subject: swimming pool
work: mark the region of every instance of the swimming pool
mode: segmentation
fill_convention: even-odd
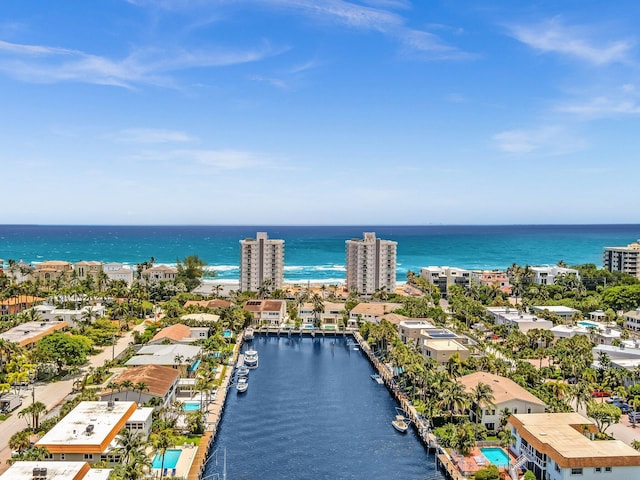
[[[586,321],[581,321],[577,323],[580,326],[587,327],[585,328],[593,327],[597,328],[599,326],[598,324]]]
[[[158,469],[162,468],[171,469],[175,468],[182,451],[179,449],[168,449],[165,453],[163,463],[162,455],[158,453],[153,459],[152,468]]]
[[[232,332],[228,330],[224,330],[223,333],[223,337],[226,338],[231,338],[232,336]]]
[[[184,402],[183,407],[183,411],[195,411],[200,409],[200,403],[198,402]]]
[[[501,448],[493,447],[488,447],[484,448],[480,448],[483,455],[494,465],[500,467],[504,467],[508,466],[509,462],[509,457],[507,453]]]

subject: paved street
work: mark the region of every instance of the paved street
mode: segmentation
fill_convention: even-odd
[[[8,446],[8,441],[13,434],[24,429],[27,425],[25,419],[17,417],[18,412],[30,405],[35,397],[35,401],[39,401],[46,405],[48,412],[62,403],[67,395],[71,393],[75,378],[51,383],[38,382],[33,387],[25,387],[19,392],[23,399],[23,404],[6,420],[0,423],[0,474],[8,468],[6,461],[11,455],[11,450]],[[109,346],[96,355],[90,358],[85,369],[91,366],[95,367],[102,366],[104,362],[110,360],[124,351],[132,340],[134,330],[144,331],[144,322],[117,340],[115,347]]]

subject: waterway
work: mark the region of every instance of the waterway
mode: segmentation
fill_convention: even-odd
[[[242,395],[231,389],[227,398],[224,413],[212,451],[226,451],[228,480],[263,479],[365,479],[444,480],[444,475],[435,467],[433,455],[428,454],[413,430],[405,434],[397,433],[390,423],[396,413],[396,404],[385,387],[371,380],[370,376],[374,371],[362,353],[349,346],[344,338],[284,336],[258,336],[250,346],[259,351],[259,367],[249,374],[249,389]],[[215,473],[222,474],[222,455],[218,455],[218,465],[213,455],[207,464],[203,478],[216,478]]]

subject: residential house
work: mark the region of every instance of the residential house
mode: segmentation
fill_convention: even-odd
[[[91,306],[86,306],[79,309],[68,309],[58,308],[52,305],[39,305],[34,307],[44,321],[52,322],[57,321],[65,321],[71,328],[76,328],[79,323],[81,323],[90,317],[94,320],[105,316],[106,310],[105,306],[98,304]]]
[[[630,311],[623,313],[624,323],[624,328],[630,331],[636,332],[640,332],[640,307],[635,310]]]
[[[487,307],[486,310],[493,318],[496,324],[514,327],[525,333],[530,330],[535,328],[548,330],[553,327],[553,322],[511,307]]]
[[[177,343],[186,344],[192,343],[198,340],[202,340],[209,337],[209,327],[192,327],[182,324],[175,324],[164,328],[157,332],[153,338],[148,343],[149,345],[170,343],[175,344]]]
[[[530,267],[534,274],[533,281],[534,283],[542,285],[552,285],[555,283],[555,279],[561,276],[574,275],[579,279],[580,277],[578,270],[555,265],[551,266],[538,266]]]
[[[314,303],[307,302],[298,306],[298,316],[301,320],[302,325],[315,325],[316,315],[318,315],[321,328],[328,330],[337,330],[343,318],[345,311],[345,303],[323,302],[322,307],[322,311],[317,313],[314,310]]]
[[[127,392],[120,390],[106,389],[99,393],[100,401],[107,401],[134,400],[140,405],[144,405],[156,398],[159,407],[169,407],[176,398],[178,387],[178,383],[180,376],[178,370],[169,367],[150,364],[125,369],[117,376],[110,381],[115,384],[121,384],[124,382],[131,382],[133,386],[143,384],[147,387],[141,391],[132,390]]]
[[[95,281],[103,270],[103,263],[96,261],[81,261],[73,264],[73,269],[77,276],[78,280],[85,280],[89,277],[92,277]]]
[[[521,468],[531,470],[538,479],[553,480],[584,479],[589,480],[625,480],[640,478],[640,453],[620,440],[598,440],[594,438],[598,430],[592,420],[578,413],[564,413],[515,414],[510,417],[507,425],[515,439],[515,443],[510,448],[516,457]]]
[[[195,371],[199,365],[202,348],[198,346],[179,344],[162,344],[158,345],[146,345],[139,349],[138,352],[125,363],[126,366],[155,365],[166,366],[178,370],[181,377],[194,377]]]
[[[566,306],[532,306],[530,308],[533,314],[539,313],[545,311],[552,313],[561,318],[564,323],[572,322],[580,313],[580,311]]]
[[[233,303],[222,299],[213,299],[211,300],[187,300],[183,306],[185,309],[191,306],[199,306],[199,307],[212,309],[219,308],[229,308]]]
[[[497,288],[501,291],[507,293],[511,293],[511,285],[506,271],[502,270],[475,270],[471,272],[471,283]]]
[[[494,399],[493,406],[481,405],[479,422],[478,421],[475,404],[470,408],[471,421],[485,425],[488,430],[495,431],[500,427],[502,413],[506,408],[511,414],[524,413],[544,413],[546,406],[544,402],[510,379],[487,372],[480,371],[460,377],[458,381],[464,386],[466,392],[470,393],[480,383],[490,386]]]
[[[139,432],[143,438],[147,438],[151,430],[153,408],[137,408],[137,403],[132,401],[109,402],[91,401],[82,401],[50,430],[35,443],[37,447],[45,448],[49,453],[49,459],[56,461],[85,461],[91,463],[102,462],[118,462],[119,458],[114,450],[116,437],[122,428],[127,428],[135,432]]]
[[[0,334],[0,339],[17,344],[22,347],[30,347],[34,345],[41,339],[50,334],[68,327],[67,321],[51,321],[35,321],[23,323]]]
[[[465,288],[469,287],[471,283],[471,271],[459,268],[444,266],[440,267],[436,266],[429,266],[420,269],[420,277],[426,280],[428,283],[438,287],[441,295],[443,298],[447,298],[449,288],[454,285],[458,285]]]
[[[447,363],[451,357],[457,354],[462,361],[466,360],[470,355],[470,350],[455,339],[435,338],[423,338],[420,347],[421,351],[425,357],[433,359],[440,364]]]
[[[53,462],[44,460],[42,461],[19,461],[12,463],[4,473],[0,474],[0,480],[17,480],[21,479],[26,480],[107,480],[111,478],[112,469],[104,468],[90,468],[89,462],[83,461],[72,462],[70,461],[61,461]]]
[[[134,271],[130,268],[126,268],[123,264],[119,263],[115,263],[107,263],[102,266],[104,272],[110,281],[124,281],[129,287],[133,283],[134,277]]]
[[[35,280],[38,280],[43,287],[51,286],[54,282],[64,276],[68,276],[72,272],[73,268],[71,262],[61,261],[45,261],[36,265],[36,266],[31,275]]]
[[[381,321],[384,316],[402,307],[403,304],[386,302],[380,303],[366,303],[362,302],[357,305],[350,311],[348,325],[349,328],[358,328],[360,322],[367,322],[377,324]]]
[[[287,320],[286,304],[286,300],[248,300],[243,307],[245,310],[251,312],[254,318],[254,323],[257,325],[265,325],[271,327],[279,327],[285,324]]]
[[[40,304],[45,299],[29,295],[17,295],[1,300],[0,301],[0,315],[10,315],[19,313]]]
[[[398,327],[398,332],[403,343],[408,344],[408,343],[419,344],[421,337],[421,332],[426,328],[435,328],[435,326],[424,319],[407,319],[399,322]]]
[[[144,282],[152,284],[167,281],[175,281],[178,271],[176,268],[170,266],[164,265],[158,265],[150,268],[144,269],[141,273],[141,278]]]

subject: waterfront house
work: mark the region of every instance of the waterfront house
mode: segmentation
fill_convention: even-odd
[[[254,319],[254,323],[259,326],[264,325],[277,328],[283,326],[286,322],[287,317],[286,310],[286,300],[259,300],[253,299],[246,302],[243,309],[252,313]]]
[[[124,264],[118,263],[113,262],[111,263],[107,263],[102,266],[104,272],[110,281],[124,281],[129,287],[133,283],[134,277],[134,271],[130,268],[125,268]]]
[[[447,363],[452,356],[457,354],[462,361],[466,360],[470,355],[470,352],[468,348],[460,343],[456,339],[450,338],[430,338],[422,338],[420,346],[420,351],[426,358],[430,358],[441,364]]]
[[[98,279],[99,274],[103,271],[103,266],[101,262],[95,261],[81,261],[77,262],[73,265],[73,269],[77,276],[78,280],[85,280],[89,277],[92,277],[94,281]]]
[[[575,412],[567,413],[514,414],[510,417],[507,426],[516,440],[510,449],[518,459],[515,465],[532,471],[538,479],[559,480],[575,479],[598,480],[626,480],[640,478],[640,453],[620,440],[595,440],[594,436],[598,429],[591,419]]]
[[[555,279],[561,276],[575,275],[579,281],[580,277],[578,270],[554,265],[550,266],[546,265],[547,266],[536,266],[530,267],[534,275],[533,278],[534,283],[542,285],[552,285],[555,283]]]
[[[427,328],[435,328],[435,326],[423,319],[408,319],[399,322],[398,327],[398,332],[403,343],[408,344],[406,343],[420,344],[421,332]]]
[[[506,271],[502,270],[475,270],[471,272],[471,283],[497,288],[502,292],[509,294],[511,293],[511,285]]]
[[[75,462],[67,461],[50,462],[51,461],[18,461],[13,463],[4,473],[0,474],[0,480],[16,480],[20,479],[29,480],[107,480],[111,478],[112,469],[104,468],[90,468],[90,464],[85,461],[79,461]]]
[[[41,339],[50,334],[68,327],[68,323],[64,321],[53,321],[36,321],[23,323],[0,334],[0,339],[14,343],[20,346],[29,348],[36,344]]]
[[[180,316],[180,320],[185,322],[207,326],[213,325],[219,321],[220,317],[219,315],[207,313],[193,313]]]
[[[110,383],[121,385],[125,382],[130,382],[134,386],[144,384],[147,388],[140,391],[135,389],[127,391],[115,389],[106,389],[99,393],[100,401],[107,401],[134,400],[140,405],[146,404],[153,399],[157,399],[158,407],[169,407],[176,397],[180,375],[177,370],[169,367],[150,364],[125,369],[119,375],[111,379]]]
[[[362,321],[377,324],[381,321],[382,317],[402,307],[402,304],[385,302],[375,303],[368,303],[362,302],[355,306],[349,313],[349,318],[348,327],[353,328],[358,328],[358,324]]]
[[[193,377],[195,371],[199,365],[202,348],[198,346],[179,344],[161,344],[159,345],[145,345],[131,358],[124,364],[128,366],[155,365],[166,366],[177,370],[181,377]]]
[[[459,268],[446,266],[429,266],[420,268],[420,277],[424,279],[430,284],[438,287],[440,293],[443,298],[447,298],[449,288],[454,285],[458,285],[465,288],[469,287],[471,283],[471,271]]]
[[[36,266],[31,275],[34,280],[38,280],[43,287],[48,287],[52,285],[52,283],[64,276],[68,276],[72,272],[73,268],[71,262],[61,261],[45,261],[36,265]]]
[[[122,428],[126,428],[134,432],[141,433],[143,438],[147,438],[151,430],[153,408],[137,408],[137,403],[132,401],[109,402],[91,401],[82,401],[64,417],[35,444],[39,447],[46,448],[49,455],[48,459],[56,461],[85,461],[92,463],[103,461],[110,462],[119,462],[118,456],[114,455],[115,439]]]
[[[481,405],[481,419],[477,419],[476,406],[472,405],[470,411],[470,417],[473,422],[484,424],[489,431],[494,431],[500,426],[501,412],[507,408],[512,414],[523,413],[544,413],[546,406],[544,402],[510,379],[483,371],[461,376],[458,380],[464,387],[466,392],[470,393],[480,382],[491,387],[494,399],[494,406]]]
[[[158,265],[142,270],[141,275],[141,279],[146,283],[150,284],[157,283],[165,281],[171,281],[175,280],[178,272],[176,268],[170,266],[164,265]]]
[[[519,329],[523,334],[534,328],[548,330],[553,327],[553,322],[511,307],[499,306],[501,307],[487,307],[486,309],[487,313],[493,317],[495,323],[499,325],[505,325]]]
[[[316,315],[318,315],[321,328],[328,330],[337,330],[345,312],[345,303],[323,302],[322,307],[322,311],[317,313],[314,310],[314,303],[307,302],[298,306],[298,315],[303,325],[314,325],[316,320]]]
[[[186,309],[191,306],[194,306],[211,309],[222,308],[227,308],[231,306],[232,302],[221,299],[213,299],[211,300],[189,300],[184,303],[183,307]]]

